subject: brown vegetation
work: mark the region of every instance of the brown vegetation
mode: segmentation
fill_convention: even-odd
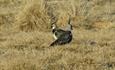
[[[115,11],[114,7],[115,5],[115,1],[113,0],[0,0],[0,70],[114,70],[115,68]],[[52,21],[57,21],[57,25],[62,28],[66,26],[69,17],[71,17],[71,22],[74,28],[73,32],[72,30],[73,35],[73,39],[71,43],[69,44],[64,45],[60,45],[53,47],[49,47],[49,46],[53,41],[53,39],[50,26]]]

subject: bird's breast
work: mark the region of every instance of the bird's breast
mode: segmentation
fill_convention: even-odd
[[[54,39],[57,40],[57,38],[55,34],[53,34]]]

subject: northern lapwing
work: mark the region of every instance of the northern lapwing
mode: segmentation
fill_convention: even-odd
[[[72,31],[71,33],[72,29],[72,26],[70,22],[70,17],[68,23],[68,24],[65,30],[58,28],[56,24],[53,23],[52,26],[52,31],[55,41],[51,44],[49,45],[52,46],[57,45],[61,45],[69,43],[72,41]]]

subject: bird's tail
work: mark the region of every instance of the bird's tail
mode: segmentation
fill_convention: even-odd
[[[62,43],[58,40],[55,40],[54,42],[49,45],[51,46],[60,45]]]
[[[54,42],[49,45],[52,46],[56,45],[56,41],[54,41]]]

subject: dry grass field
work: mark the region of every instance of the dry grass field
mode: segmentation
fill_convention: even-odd
[[[115,0],[0,0],[0,70],[115,70],[115,7]],[[55,21],[56,18],[57,20],[57,25],[62,28],[66,26],[69,16],[69,14],[72,19],[71,22],[73,26],[73,39],[71,43],[64,45],[58,45],[54,47],[49,47],[49,46],[54,40],[52,36],[51,29],[51,21]]]

